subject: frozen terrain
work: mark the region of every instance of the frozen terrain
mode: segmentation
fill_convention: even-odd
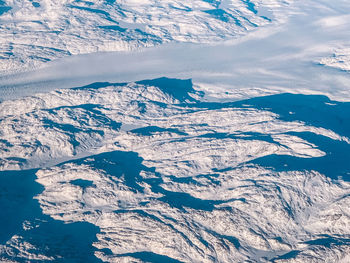
[[[329,57],[323,58],[320,60],[320,64],[323,65],[339,69],[346,71],[350,71],[350,48],[343,47],[335,50],[335,52]]]
[[[262,0],[122,1],[34,1],[0,0],[0,212],[0,262],[314,262],[350,262],[350,15],[350,3],[346,0],[333,1],[321,0],[299,1]]]
[[[43,213],[56,220],[72,224],[86,222],[98,227],[87,233],[97,234],[90,257],[109,262],[163,262],[245,262],[304,262],[308,261],[321,262],[347,262],[350,249],[350,193],[348,155],[350,148],[350,104],[332,101],[322,96],[284,94],[250,99],[236,102],[203,102],[203,93],[194,90],[191,80],[161,79],[120,84],[96,83],[85,87],[55,91],[0,104],[1,120],[1,170],[14,170],[13,181],[25,168],[45,188],[35,196]],[[24,216],[23,229],[18,224],[0,249],[3,259],[22,260],[26,258],[44,260],[70,257],[65,246],[61,247],[41,240],[46,234],[34,234],[49,223],[45,220],[30,221]],[[48,245],[47,249],[37,245],[42,242]],[[56,238],[57,232],[45,238]]]
[[[285,22],[291,0],[282,1],[278,0],[194,0],[188,1],[170,0],[130,0],[126,1],[104,0],[89,1],[73,0],[47,0],[35,1],[9,0],[0,2],[0,57],[0,71],[22,70],[34,66],[39,66],[46,62],[71,55],[81,54],[104,51],[124,51],[171,42],[209,43],[227,38],[238,36],[257,27],[274,22]]]
[[[163,77],[168,77],[193,80],[194,84],[211,97],[234,100],[262,95],[281,93],[322,94],[336,100],[350,101],[350,78],[347,69],[350,28],[350,20],[349,15],[350,5],[348,1],[330,2],[326,0],[292,2],[287,6],[280,4],[279,13],[284,18],[246,32],[244,36],[218,41],[213,38],[210,45],[194,44],[192,40],[185,43],[172,42],[155,47],[126,52],[100,52],[82,55],[70,56],[45,63],[41,68],[18,73],[12,71],[0,75],[0,99],[10,99],[56,89],[87,85],[94,82],[126,82]],[[3,59],[4,64],[11,64],[12,59]]]

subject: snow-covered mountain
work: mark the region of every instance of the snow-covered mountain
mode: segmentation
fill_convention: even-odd
[[[347,0],[332,2],[326,0],[272,0],[110,1],[0,0],[0,262],[328,262],[350,262],[350,84],[349,64],[350,4]]]
[[[274,22],[283,22],[286,18],[291,0],[286,1],[274,0],[270,1],[256,0],[195,0],[187,1],[161,0],[125,1],[101,0],[91,1],[69,0],[60,1],[50,0],[33,1],[10,0],[0,2],[0,72],[27,69],[34,66],[39,66],[46,62],[67,56],[88,53],[104,51],[124,51],[171,42],[209,43],[241,35],[254,28]]]
[[[79,88],[61,90],[1,103],[1,170],[36,169],[31,171],[45,190],[36,196],[43,213],[57,220],[69,223],[87,222],[99,228],[93,250],[96,257],[108,262],[146,261],[157,254],[161,260],[179,262],[288,262],[322,261],[342,260],[349,252],[349,201],[350,186],[347,178],[350,170],[345,153],[350,150],[350,129],[343,123],[349,123],[350,104],[331,101],[325,97],[283,94],[225,103],[202,101],[202,94],[194,89],[191,81],[162,78],[125,84],[97,83]],[[28,258],[47,260],[47,252],[53,249],[49,246],[46,250],[36,246],[45,235],[33,238],[32,232],[48,223],[28,221],[24,228],[11,237],[1,248],[3,258],[21,260]],[[67,251],[62,246],[53,257],[61,256],[65,259]]]

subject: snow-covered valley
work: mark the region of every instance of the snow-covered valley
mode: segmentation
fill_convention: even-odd
[[[44,63],[41,67],[22,72],[11,71],[0,75],[0,99],[11,99],[46,91],[83,86],[95,82],[128,82],[165,77],[184,79],[192,79],[195,85],[215,100],[222,99],[235,100],[279,93],[322,94],[339,101],[350,101],[350,80],[347,64],[350,59],[347,51],[349,48],[350,20],[347,12],[350,8],[346,0],[331,4],[327,1],[315,0],[313,1],[298,1],[279,11],[285,19],[246,31],[244,35],[231,38],[227,35],[224,41],[215,41],[215,37],[210,44],[199,44],[194,41],[172,42],[151,47],[137,49],[133,51],[107,52],[96,52],[71,56]],[[10,65],[12,59],[2,60]]]

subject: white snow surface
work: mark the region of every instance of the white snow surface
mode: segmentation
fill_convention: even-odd
[[[277,0],[253,0],[249,1],[233,0],[220,0],[216,1],[196,0],[187,1],[175,0],[127,0],[118,1],[106,0],[83,1],[73,0],[45,0],[37,1],[7,0],[5,6],[12,9],[0,15],[0,72],[26,69],[40,66],[46,62],[67,56],[105,51],[124,51],[171,42],[209,43],[227,38],[235,37],[255,28],[272,22],[281,22],[286,19],[284,10],[288,9],[292,0],[283,1]]]
[[[330,59],[337,49],[335,65],[346,64],[348,54],[344,50],[349,46],[350,24],[350,3],[346,0],[333,1],[319,0],[291,2],[265,1],[255,2],[257,9],[272,10],[276,7],[279,19],[275,18],[274,22],[245,31],[244,35],[232,39],[224,34],[226,40],[216,41],[211,35],[221,31],[216,29],[203,29],[210,37],[210,44],[188,40],[184,41],[162,41],[169,43],[154,47],[142,48],[125,52],[99,52],[81,55],[70,56],[45,63],[43,67],[18,73],[12,70],[0,75],[0,99],[5,100],[52,90],[86,85],[96,81],[129,82],[166,76],[173,78],[190,78],[212,99],[228,99],[232,100],[269,94],[285,92],[307,94],[323,94],[335,100],[350,101],[350,74],[346,71],[320,65],[332,63]],[[215,19],[208,26],[224,23],[223,28],[238,27],[233,21],[225,22],[219,19],[208,18],[206,13],[201,12],[204,21]],[[18,56],[26,56],[30,53],[21,48]],[[11,65],[11,59],[0,60],[7,65]],[[95,41],[81,44],[85,48]],[[202,25],[192,21],[190,25]],[[190,20],[194,16],[184,16]],[[199,1],[208,6],[208,2]],[[255,17],[254,12],[247,12]],[[247,4],[241,7],[246,10]],[[236,1],[242,4],[246,1]],[[74,11],[84,12],[79,9]],[[16,39],[21,37],[16,34]],[[26,63],[27,59],[21,59]]]
[[[345,262],[350,250],[350,245],[346,238],[350,236],[350,183],[341,179],[333,180],[318,172],[311,170],[300,171],[289,169],[282,171],[267,168],[250,162],[265,156],[274,155],[292,156],[303,159],[321,158],[326,154],[314,144],[301,137],[305,132],[350,145],[350,139],[325,128],[312,126],[300,121],[283,121],[279,115],[267,109],[260,109],[247,105],[233,107],[222,103],[219,107],[202,107],[203,93],[193,90],[190,80],[180,82],[186,92],[168,89],[176,80],[163,80],[165,85],[159,86],[157,81],[119,84],[102,83],[80,88],[60,90],[0,103],[1,170],[41,168],[36,174],[37,180],[45,189],[37,198],[44,213],[64,222],[88,222],[100,228],[94,245],[98,249],[94,255],[107,262],[134,262],[133,253],[147,251],[183,262],[298,262]],[[22,257],[48,261],[56,259],[45,257],[26,240],[19,236],[13,236],[0,251],[20,250]],[[336,240],[328,246],[316,242],[326,237]],[[76,185],[76,179],[91,182],[90,186]],[[271,140],[264,140],[265,136],[271,136]],[[113,253],[106,253],[103,249],[108,249]],[[280,257],[289,253],[291,257]]]
[[[333,55],[329,57],[323,58],[320,60],[320,64],[323,65],[334,68],[339,69],[346,71],[350,71],[350,48],[345,47],[341,47],[337,49],[336,49]]]
[[[187,149],[188,142],[192,145],[190,152],[198,146],[198,154],[204,154],[203,158],[197,158],[203,164],[195,168],[197,173],[200,166],[204,171],[208,168],[204,165],[211,162],[204,158],[208,153],[197,144],[209,145],[218,142],[217,151],[211,153],[221,155],[224,159],[217,163],[239,163],[246,162],[251,156],[255,157],[272,154],[287,154],[304,157],[318,157],[324,155],[317,147],[295,136],[284,134],[290,132],[310,132],[333,139],[350,143],[350,139],[323,128],[304,125],[299,122],[282,122],[278,119],[276,114],[266,111],[247,109],[226,109],[208,110],[196,109],[192,110],[171,105],[182,102],[154,86],[147,86],[136,83],[114,85],[106,83],[106,87],[98,88],[87,88],[65,89],[16,100],[1,102],[0,107],[1,121],[0,130],[1,141],[0,170],[7,170],[38,168],[56,162],[91,152],[101,152],[119,149],[138,152],[142,158],[155,162],[160,158],[171,158],[173,163],[178,161],[173,149]],[[258,132],[264,134],[272,135],[273,139],[281,145],[252,141],[229,139],[213,139],[198,138],[196,137],[210,133],[227,133]],[[139,136],[129,134],[127,130],[150,126],[175,129],[181,126],[181,132],[188,134],[188,141],[184,142],[180,140],[170,131],[164,139],[151,136],[149,140]],[[165,164],[161,173],[172,174],[183,174],[179,166],[174,171],[169,164]],[[164,146],[163,142],[174,136],[174,145]],[[156,103],[170,104],[166,109]],[[179,162],[185,152],[179,151]],[[191,164],[184,170],[188,175]],[[198,98],[199,92],[192,95]],[[168,151],[170,156],[165,157]]]
[[[145,251],[183,262],[350,262],[350,183],[342,177],[331,178],[311,165],[337,154],[326,148],[335,145],[347,150],[350,143],[346,122],[337,128],[337,116],[329,120],[336,129],[293,118],[293,110],[285,116],[272,108],[233,103],[249,98],[280,93],[324,94],[336,101],[326,100],[323,104],[328,109],[342,105],[339,101],[350,101],[349,48],[350,24],[350,2],[346,0],[329,1],[325,0],[221,0],[162,1],[154,0],[132,1],[56,1],[52,0],[30,1],[8,0],[0,3],[0,30],[0,171],[37,169],[36,179],[45,189],[36,197],[44,214],[65,223],[86,222],[98,227],[95,256],[107,262],[143,262],[134,255]],[[23,235],[15,234],[4,244],[0,245],[0,261],[9,262],[14,253],[19,259],[48,262],[57,260],[56,255],[48,256]],[[262,162],[270,157],[282,160],[269,167]],[[24,221],[22,228],[28,232],[36,223]],[[338,167],[330,170],[336,174],[347,164],[337,162]],[[141,81],[164,76],[177,79]],[[78,182],[89,182],[85,187]],[[98,81],[103,82],[80,87]]]

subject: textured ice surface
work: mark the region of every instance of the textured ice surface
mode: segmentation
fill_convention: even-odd
[[[344,48],[344,47],[336,50],[333,55],[329,57],[323,58],[320,60],[320,64],[323,65],[334,68],[339,69],[346,71],[350,71],[350,48]]]
[[[311,0],[309,1],[296,1],[278,9],[278,14],[286,19],[283,23],[279,20],[251,30],[247,30],[243,36],[223,41],[214,41],[210,44],[179,43],[179,41],[127,52],[101,52],[72,56],[45,63],[45,67],[16,74],[12,71],[7,74],[0,74],[0,99],[10,99],[61,88],[67,88],[86,85],[97,81],[126,82],[157,78],[164,76],[183,79],[190,78],[210,97],[232,100],[284,92],[307,94],[323,94],[334,100],[350,101],[350,77],[349,72],[328,67],[320,66],[320,61],[330,58],[336,50],[336,65],[341,65],[340,60],[347,62],[346,49],[349,45],[348,38],[350,34],[350,2],[343,0],[330,2],[325,0]],[[10,65],[12,60],[2,59],[3,64]],[[202,12],[205,22],[209,14]],[[231,20],[225,27],[235,26]],[[239,1],[243,6],[247,6],[247,1]],[[85,47],[94,42],[89,40]],[[265,5],[274,2],[264,1]],[[25,50],[20,48],[20,54]],[[248,11],[254,16],[254,12]],[[277,8],[278,4],[272,6]]]
[[[21,261],[26,258],[38,260],[57,260],[67,254],[67,247],[54,248],[51,238],[61,238],[61,233],[54,233],[43,241],[43,231],[62,221],[68,223],[67,227],[62,226],[62,234],[70,228],[73,234],[83,230],[87,237],[71,249],[73,254],[76,248],[88,246],[89,259],[111,262],[149,261],[154,262],[299,262],[312,261],[319,262],[346,261],[350,250],[349,215],[350,193],[348,156],[343,154],[350,151],[350,104],[332,101],[325,97],[287,94],[275,95],[234,102],[205,102],[202,93],[195,90],[191,80],[159,79],[124,84],[96,83],[85,87],[61,90],[1,103],[1,170],[32,169],[43,189],[34,191],[43,213],[32,217],[29,213],[22,215],[23,226],[12,229],[0,249],[2,258]],[[32,176],[27,185],[36,185]],[[39,206],[35,201],[28,206]],[[52,219],[46,222],[48,214]]]
[[[124,1],[41,1],[0,0],[0,162],[0,262],[317,262],[350,262],[350,164],[350,98],[349,51],[349,0],[269,1],[262,0]]]
[[[46,62],[67,56],[102,51],[123,51],[161,44],[168,42],[179,42],[208,43],[240,35],[248,30],[274,22],[284,22],[291,0],[286,1],[274,0],[270,1],[260,0],[244,1],[238,0],[206,1],[208,0],[174,1],[163,0],[113,1],[43,0],[39,2],[16,0],[10,0],[0,6],[0,71],[12,71],[41,65]],[[270,12],[260,14],[260,7]]]

